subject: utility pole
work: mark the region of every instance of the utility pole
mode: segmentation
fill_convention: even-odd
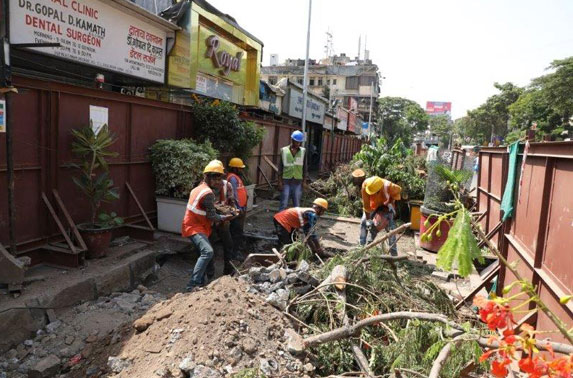
[[[369,110],[368,125],[369,135],[369,139],[371,139],[372,135],[371,117],[372,113],[372,108],[373,90],[373,82],[371,82],[370,89],[370,103]]]
[[[306,136],[307,129],[306,128],[307,97],[308,85],[308,77],[309,55],[310,34],[311,16],[312,4],[312,0],[309,0],[308,23],[307,32],[306,51],[306,55],[304,68],[303,81],[303,93],[302,116],[302,130],[304,135],[306,139],[303,143],[305,143],[307,147],[309,142]],[[308,156],[308,152],[306,155]]]

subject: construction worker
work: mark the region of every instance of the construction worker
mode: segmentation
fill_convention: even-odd
[[[362,187],[362,185],[365,179],[365,171],[359,168],[353,171],[351,175],[352,175],[352,182],[355,187],[360,191]]]
[[[221,186],[221,182],[223,178],[224,172],[223,168],[217,163],[211,162],[203,169],[204,177],[202,182],[191,191],[182,225],[182,236],[190,238],[191,241],[200,252],[200,256],[196,263],[190,280],[186,288],[189,292],[205,284],[205,273],[208,265],[212,260],[214,253],[213,248],[209,240],[212,230],[212,223],[229,222],[233,217],[233,215],[217,215],[215,208],[215,196],[213,189]]]
[[[304,234],[309,236],[307,242],[312,251],[320,256],[327,257],[333,256],[332,254],[326,253],[321,246],[317,236],[314,231],[314,228],[318,219],[328,208],[328,202],[322,198],[318,198],[314,200],[312,208],[293,207],[279,212],[274,215],[274,223],[280,245],[292,244],[292,235],[295,230],[302,228]]]
[[[291,134],[291,141],[290,145],[281,148],[281,157],[279,165],[278,178],[278,188],[281,192],[279,211],[288,208],[289,198],[292,198],[293,206],[299,207],[303,188],[306,178],[306,169],[305,148],[301,147],[304,140],[304,136],[302,132],[297,130]]]
[[[234,253],[234,257],[241,261],[244,260],[240,250],[243,248],[244,235],[243,235],[247,209],[248,195],[241,176],[242,172],[245,166],[241,158],[235,157],[230,160],[228,165],[229,167],[227,176],[227,180],[231,185],[233,190],[235,202],[239,211],[239,215],[230,223],[230,230],[233,241]]]
[[[224,268],[223,274],[231,274],[235,271],[231,264],[231,260],[241,260],[241,258],[234,255],[234,244],[230,229],[230,221],[214,224],[213,229],[215,235],[217,235],[223,246]],[[216,198],[215,205],[226,205],[236,209],[237,205],[235,199],[233,187],[223,176],[220,186],[213,189]],[[215,274],[214,260],[209,264],[206,273],[208,279],[212,279]],[[220,166],[224,174],[224,168],[223,163],[219,160],[214,160],[211,162]]]
[[[361,191],[363,206],[363,215],[361,221],[360,244],[365,245],[369,231],[371,235],[371,240],[374,240],[379,230],[372,221],[377,219],[378,223],[387,222],[386,230],[389,231],[395,229],[394,215],[396,215],[395,208],[395,201],[400,200],[401,187],[387,180],[374,175],[363,182]],[[391,255],[396,256],[397,254],[396,236],[391,236],[389,239]]]

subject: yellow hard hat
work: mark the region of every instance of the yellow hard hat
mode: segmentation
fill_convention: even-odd
[[[224,168],[224,165],[222,161],[216,159],[214,160],[213,160],[210,162],[218,164],[222,167]]]
[[[214,160],[214,161],[209,162],[205,167],[203,173],[205,174],[209,173],[224,174],[224,170],[222,165],[221,163]]]
[[[367,193],[367,194],[372,195],[378,192],[383,186],[383,181],[380,177],[376,176],[374,176],[365,180],[364,185],[365,183],[365,189]]]
[[[360,169],[355,169],[352,173],[352,177],[356,178],[360,178],[365,176],[365,174],[364,170]]]
[[[234,157],[236,158],[232,158],[229,162],[229,167],[238,168],[245,168],[245,164],[243,163],[242,159],[238,158]]]
[[[323,198],[317,198],[313,201],[313,205],[314,204],[321,207],[325,210],[329,209],[328,208],[328,201]]]

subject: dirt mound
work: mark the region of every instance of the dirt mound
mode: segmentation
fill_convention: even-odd
[[[190,294],[179,294],[154,306],[142,317],[136,321],[131,335],[117,356],[109,357],[108,368],[111,376],[126,377],[212,377],[231,376],[237,373],[245,373],[247,368],[251,374],[259,371],[268,376],[299,377],[311,374],[314,369],[312,365],[298,359],[287,352],[285,332],[292,327],[280,312],[267,303],[259,295],[248,293],[248,286],[245,282],[225,275],[211,284],[207,288]]]

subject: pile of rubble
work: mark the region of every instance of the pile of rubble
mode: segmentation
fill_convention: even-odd
[[[247,274],[240,277],[250,283],[250,287],[249,292],[261,294],[266,298],[266,302],[272,305],[282,311],[286,309],[291,291],[296,295],[301,295],[306,293],[321,283],[309,273],[310,265],[303,259],[298,265],[297,269],[283,268],[282,265],[276,264],[269,267],[254,267],[250,268]]]
[[[121,325],[138,317],[157,303],[165,299],[163,295],[139,286],[136,290],[126,293],[113,293],[109,296],[100,297],[96,301],[86,302],[78,306],[56,318],[52,315],[52,321],[44,328],[37,331],[34,338],[25,341],[0,357],[0,378],[41,377],[50,377],[60,373],[69,372],[73,374],[82,370],[83,376],[97,376],[101,373],[99,368],[87,368],[93,361],[93,357],[99,347],[120,346],[121,334]]]
[[[120,377],[219,377],[261,372],[267,376],[302,377],[313,375],[314,367],[309,360],[300,359],[290,354],[286,348],[288,336],[294,331],[286,317],[257,294],[244,280],[224,276],[203,289],[189,294],[179,294],[155,306],[133,324],[133,329],[119,354],[108,357],[108,370],[110,375]],[[285,289],[278,284],[276,291],[270,292],[269,296]],[[260,274],[281,275],[285,273],[264,272],[260,269]]]

